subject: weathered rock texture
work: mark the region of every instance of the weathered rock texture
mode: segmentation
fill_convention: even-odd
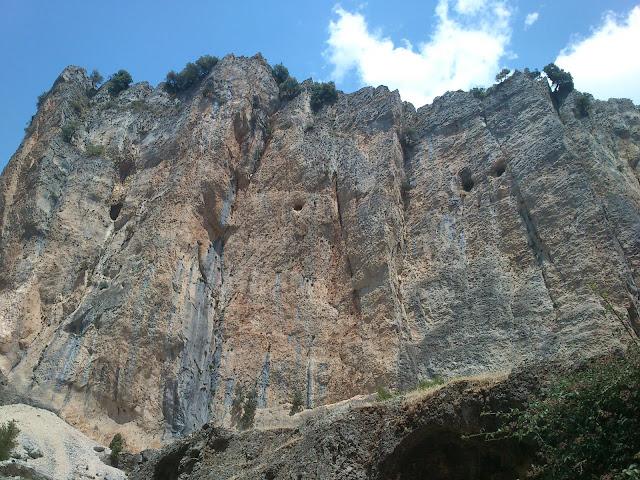
[[[156,444],[164,437],[189,433],[209,421],[229,427],[240,387],[257,390],[258,409],[288,403],[299,390],[309,408],[372,391],[379,384],[400,389],[411,387],[420,379],[505,371],[523,362],[583,358],[622,344],[638,329],[638,268],[640,264],[640,110],[627,100],[594,101],[587,117],[577,113],[575,91],[557,109],[546,82],[518,72],[479,99],[466,92],[449,93],[416,111],[385,87],[363,89],[313,113],[306,90],[290,102],[282,102],[265,59],[225,57],[199,85],[175,98],[142,82],[111,98],[105,87],[92,96],[85,70],[70,66],[61,74],[39,109],[24,141],[0,178],[0,366],[15,389],[55,409],[69,422],[104,441],[122,430],[132,446]],[[62,125],[79,124],[70,142],[63,141]],[[603,308],[604,295],[614,310]]]
[[[321,408],[311,411],[297,427],[247,432],[238,434],[217,428],[204,429],[157,452],[131,474],[132,480],[296,480],[300,479],[365,480],[511,480],[524,477],[533,456],[533,450],[529,445],[511,440],[486,441],[482,435],[476,435],[483,429],[495,431],[495,417],[480,415],[485,411],[500,411],[522,403],[528,392],[537,388],[537,379],[521,374],[508,378],[458,381],[432,392],[418,393],[385,402],[351,405],[347,402],[339,407]]]

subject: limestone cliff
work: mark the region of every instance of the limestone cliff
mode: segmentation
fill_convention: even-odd
[[[0,367],[14,389],[59,411],[66,420],[102,441],[123,430],[133,446],[154,445],[164,438],[189,433],[208,422],[229,426],[238,391],[256,388],[258,410],[290,402],[299,391],[310,408],[373,391],[378,384],[405,390],[421,379],[506,371],[523,363],[584,358],[621,345],[638,332],[638,287],[640,259],[640,110],[628,100],[593,101],[588,116],[579,112],[574,91],[558,106],[545,80],[519,72],[481,96],[452,92],[417,110],[384,87],[363,89],[313,112],[306,89],[292,101],[282,101],[265,59],[227,56],[196,86],[176,96],[141,82],[112,98],[105,87],[94,94],[84,69],[67,67],[43,101],[21,145],[0,178]],[[74,124],[78,128],[64,140],[61,127]]]

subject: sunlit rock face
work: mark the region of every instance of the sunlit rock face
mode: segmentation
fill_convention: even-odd
[[[640,111],[628,100],[593,101],[587,116],[578,111],[575,91],[558,107],[545,81],[518,72],[483,96],[452,92],[417,110],[384,87],[361,89],[313,112],[307,89],[291,101],[283,101],[265,59],[227,56],[198,85],[175,97],[141,82],[112,98],[104,86],[95,95],[84,70],[68,66],[43,101],[22,144],[0,178],[0,366],[13,389],[59,411],[66,420],[95,437],[109,438],[117,431],[125,432],[132,446],[154,445],[171,436],[187,434],[207,422],[231,426],[233,408],[242,392],[256,391],[258,409],[286,404],[300,391],[308,408],[330,403],[384,387],[406,389],[421,379],[504,371],[526,362],[581,359],[624,344],[638,329],[638,267],[640,263]],[[77,125],[69,141],[65,141],[61,126]]]

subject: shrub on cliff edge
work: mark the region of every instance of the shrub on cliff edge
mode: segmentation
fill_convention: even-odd
[[[168,93],[175,94],[186,90],[208,75],[219,60],[216,56],[204,55],[197,59],[195,63],[191,62],[187,63],[185,67],[178,73],[172,70],[166,76],[164,88]]]
[[[133,80],[130,74],[125,70],[119,70],[118,72],[112,75],[108,83],[108,90],[111,95],[114,96],[118,95],[121,91],[126,90],[132,82]]]
[[[337,99],[337,92],[334,82],[322,83],[315,82],[311,88],[310,106],[314,112],[319,111],[323,105],[334,103]]]

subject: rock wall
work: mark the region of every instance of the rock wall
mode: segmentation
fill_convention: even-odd
[[[640,263],[640,110],[628,100],[593,101],[586,117],[576,109],[577,91],[558,106],[544,80],[519,72],[481,96],[452,92],[417,110],[384,87],[363,89],[312,112],[307,90],[289,102],[282,101],[265,59],[227,56],[195,87],[175,97],[142,82],[112,98],[103,86],[94,96],[84,69],[67,67],[43,101],[21,145],[0,178],[0,367],[16,390],[58,410],[67,421],[105,441],[121,430],[134,446],[157,445],[161,439],[188,433],[211,421],[229,427],[240,390],[256,389],[258,409],[290,402],[299,391],[310,408],[372,391],[379,385],[405,390],[424,378],[506,371],[522,363],[584,358],[621,345],[638,332],[638,267]],[[78,124],[70,142],[63,141],[61,126]]]

